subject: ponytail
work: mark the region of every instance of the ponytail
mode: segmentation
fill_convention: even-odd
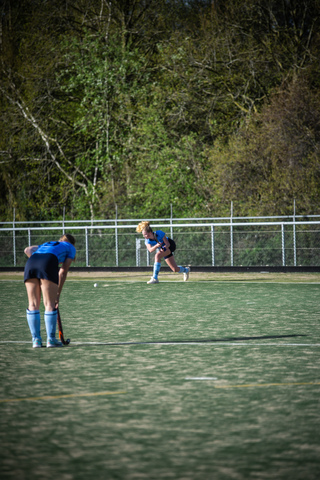
[[[152,229],[150,225],[150,222],[146,221],[142,221],[144,222],[140,222],[136,229],[137,232],[140,233],[144,231],[148,232],[152,232]]]

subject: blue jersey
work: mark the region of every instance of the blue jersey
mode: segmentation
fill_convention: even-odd
[[[76,255],[76,249],[71,243],[62,241],[63,242],[51,241],[43,244],[39,246],[37,250],[33,253],[40,254],[44,254],[49,253],[54,254],[58,259],[58,263],[62,263],[68,258],[74,259]]]
[[[161,231],[162,230],[158,230],[154,232],[158,240],[159,241],[157,241],[150,239],[145,239],[145,245],[150,244],[151,246],[155,246],[158,243],[164,243],[163,241],[164,237],[169,238],[167,237],[166,237],[165,232]]]

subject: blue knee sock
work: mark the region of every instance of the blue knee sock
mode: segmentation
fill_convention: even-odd
[[[179,267],[179,273],[186,273],[187,270],[186,267],[180,266]]]
[[[37,338],[41,339],[40,332],[40,312],[39,310],[31,311],[28,308],[26,311],[27,319],[29,327],[33,340]]]
[[[153,274],[153,276],[156,280],[158,277],[158,275],[161,268],[161,263],[157,262],[154,263]]]
[[[45,311],[44,316],[45,322],[47,335],[47,339],[51,339],[55,338],[56,331],[57,317],[57,310],[50,312]]]

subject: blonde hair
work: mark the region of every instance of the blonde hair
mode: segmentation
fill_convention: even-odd
[[[143,231],[152,232],[152,229],[150,225],[150,222],[146,221],[142,221],[144,222],[140,222],[136,229],[136,230],[138,233],[142,233]]]
[[[75,245],[75,238],[70,234],[65,234],[58,240],[61,242],[68,242],[72,244],[73,245]]]

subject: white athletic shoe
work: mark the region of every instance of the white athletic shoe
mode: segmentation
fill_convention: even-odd
[[[154,278],[155,277],[151,277],[151,279],[146,283],[149,284],[155,284],[159,283],[159,280]]]
[[[62,347],[63,345],[60,341],[55,338],[48,338],[47,341],[47,348]]]
[[[33,348],[41,348],[42,346],[42,342],[41,338],[36,338],[34,339],[33,340]]]
[[[190,267],[186,267],[186,273],[185,271],[183,275],[184,277],[184,281],[187,281],[189,279]]]

